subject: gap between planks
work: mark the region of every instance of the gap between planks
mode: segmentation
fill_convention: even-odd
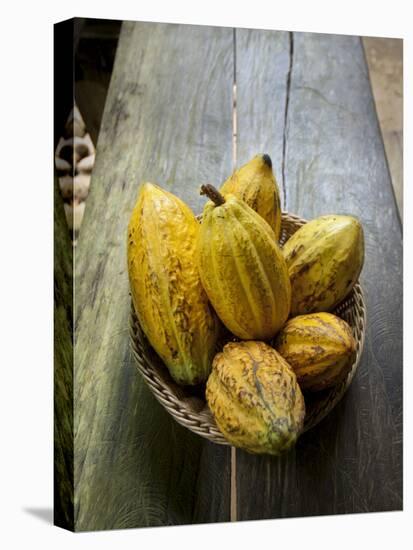
[[[292,30],[289,33],[289,67],[287,75],[286,85],[287,91],[284,118],[283,143],[282,160],[282,172],[283,204],[285,210],[286,208],[287,199],[286,195],[285,166],[288,115],[290,88],[291,88],[291,76],[293,64],[294,46],[294,36]],[[233,27],[233,78],[232,101],[232,157],[233,171],[237,166],[237,87],[236,74],[237,70],[236,41],[236,29]],[[230,522],[237,522],[237,487],[236,464],[237,452],[235,447],[231,446],[231,466],[230,489]]]
[[[282,179],[283,201],[283,209],[287,211],[287,194],[285,176],[285,162],[286,152],[287,132],[288,114],[290,94],[291,84],[291,77],[293,64],[294,46],[294,39],[293,32],[290,30],[288,34],[289,38],[289,66],[287,75],[286,86],[286,97],[284,117],[283,141],[282,156]]]

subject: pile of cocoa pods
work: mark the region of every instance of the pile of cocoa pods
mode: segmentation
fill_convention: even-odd
[[[292,446],[303,429],[305,417],[305,396],[307,392],[323,392],[346,378],[355,357],[356,343],[350,325],[331,312],[348,296],[359,277],[364,261],[364,238],[361,223],[354,216],[335,214],[321,216],[303,225],[281,246],[280,239],[282,217],[279,191],[269,155],[259,154],[233,173],[218,190],[210,184],[201,185],[201,193],[208,198],[200,224],[191,210],[180,198],[153,183],[142,183],[129,223],[127,239],[129,281],[134,308],[145,335],[168,369],[173,380],[180,385],[203,385],[206,401],[222,434],[233,445],[254,453],[278,454]],[[229,332],[231,336],[220,350],[218,342],[223,331]]]

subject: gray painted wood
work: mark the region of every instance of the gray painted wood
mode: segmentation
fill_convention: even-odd
[[[199,195],[199,184],[212,181],[221,182],[231,171],[233,43],[231,29],[124,22],[103,118],[91,188],[76,254],[75,420],[75,514],[76,530],[107,529],[229,520],[230,449],[211,444],[178,425],[155,400],[136,370],[129,347],[128,326],[130,302],[126,265],[126,228],[137,194],[140,182],[144,180],[158,183],[183,198],[196,212],[200,211],[204,201]]]
[[[360,39],[356,37],[294,33],[288,55],[292,53],[285,133],[285,184],[287,191],[287,210],[308,218],[330,213],[349,213],[359,217],[365,229],[366,259],[361,279],[367,298],[367,337],[361,364],[354,380],[343,401],[319,426],[302,436],[295,449],[281,458],[256,457],[237,451],[238,515],[239,520],[345,513],[397,510],[402,509],[402,237]],[[237,39],[237,73],[249,73],[250,82],[264,78],[258,67],[271,65],[271,60],[258,58],[262,49],[260,45],[245,54]],[[249,89],[237,82],[238,104],[254,103]],[[276,136],[261,123],[261,140],[278,140],[271,147],[280,150],[281,131]],[[244,134],[239,120],[239,140],[248,139],[248,128],[256,123],[243,118]],[[263,99],[262,111],[281,108],[270,95]],[[274,84],[289,81],[284,62],[279,73],[273,76]],[[280,41],[280,34],[273,32],[274,43]],[[248,147],[239,142],[239,148]]]

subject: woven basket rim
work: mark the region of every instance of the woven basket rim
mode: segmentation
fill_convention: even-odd
[[[148,342],[140,326],[132,304],[129,320],[129,329],[132,352],[138,369],[149,388],[156,398],[167,411],[177,422],[193,432],[217,444],[230,445],[218,428],[205,400],[197,395],[193,395],[190,388],[178,386],[171,378],[167,368]],[[327,416],[343,397],[351,383],[359,365],[364,345],[366,321],[366,309],[363,290],[358,281],[347,297],[331,312],[346,319],[350,325],[356,342],[356,353],[352,364],[347,375],[339,384],[328,390],[311,393],[311,407],[306,403],[306,414],[303,433],[313,428]],[[287,234],[285,226],[289,224],[299,227],[308,221],[290,212],[282,211],[282,240]]]

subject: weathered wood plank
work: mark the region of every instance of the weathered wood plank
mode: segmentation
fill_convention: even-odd
[[[74,454],[73,431],[73,261],[72,244],[69,237],[69,229],[66,222],[63,204],[58,185],[55,177],[54,188],[54,523],[58,526],[72,530],[74,529]]]
[[[363,37],[363,44],[374,98],[390,172],[400,216],[403,220],[403,40],[399,39],[368,37]]]
[[[264,30],[258,30],[236,29],[236,70],[237,102],[236,106],[237,116],[237,167],[247,162],[257,153],[268,153],[273,161],[273,169],[283,198],[284,194],[283,183],[283,156],[285,117],[287,94],[286,80],[288,73],[290,59],[289,52],[289,33]]]
[[[126,266],[126,228],[141,180],[157,182],[186,200],[198,212],[204,201],[199,197],[198,184],[208,181],[222,181],[231,170],[233,44],[231,29],[141,23],[124,23],[103,118],[91,188],[76,257],[75,430],[75,510],[76,530],[106,529],[229,520],[230,469],[230,449],[212,445],[176,424],[155,400],[136,371],[129,347],[128,324],[130,302]]]
[[[252,456],[242,452],[237,452],[238,490],[238,516],[240,520],[327,514],[397,510],[402,508],[402,249],[401,232],[360,40],[356,37],[293,33],[291,47],[291,75],[285,133],[285,183],[287,190],[287,209],[308,218],[334,212],[354,214],[360,218],[365,229],[366,257],[362,280],[366,295],[368,311],[367,339],[361,365],[349,391],[342,402],[319,426],[302,436],[295,449],[280,459]],[[255,101],[249,90],[237,82],[238,104]],[[239,71],[244,62],[238,39],[237,66]],[[274,101],[270,94],[261,109],[270,111]],[[274,82],[288,81],[285,72],[274,77]],[[249,79],[261,78],[258,72]],[[255,67],[264,64],[255,59]],[[245,127],[251,122],[244,120]]]

